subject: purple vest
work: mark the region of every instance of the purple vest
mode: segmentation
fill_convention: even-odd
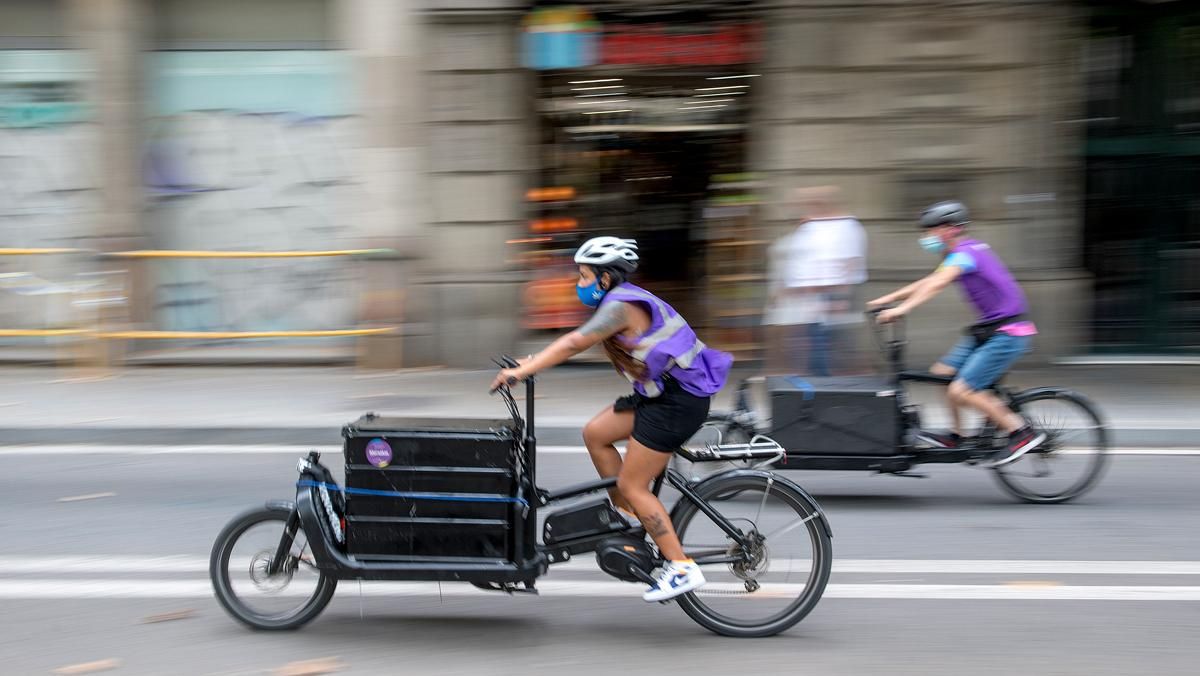
[[[986,243],[968,238],[956,246],[950,253],[965,252],[974,259],[976,266],[974,271],[959,276],[958,280],[966,298],[976,310],[979,317],[979,323],[987,323],[1028,312],[1027,304],[1023,291],[1007,268]]]
[[[703,397],[715,395],[724,386],[733,360],[731,355],[708,347],[699,339],[683,318],[669,305],[649,292],[626,282],[607,292],[600,304],[615,302],[637,303],[650,314],[651,325],[644,334],[636,339],[618,338],[632,357],[645,364],[647,374],[643,380],[638,380],[628,373],[623,374],[633,383],[635,391],[647,397],[657,397],[663,392],[663,376],[669,375],[678,382],[683,389],[693,395]]]

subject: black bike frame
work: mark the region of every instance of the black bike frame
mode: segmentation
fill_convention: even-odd
[[[708,502],[698,495],[686,478],[677,471],[669,468],[656,479],[651,491],[657,496],[660,492],[664,479],[668,482],[686,498],[690,500],[735,542],[745,549],[751,545],[745,534],[711,506]],[[616,485],[616,478],[607,478],[567,487],[558,491],[545,493],[540,501],[543,506],[559,501],[608,489]],[[741,561],[745,557],[737,556],[724,556],[724,557],[696,559],[700,563],[727,563]],[[551,547],[543,547],[548,551],[565,549],[573,550],[572,543],[568,541]],[[587,540],[604,540],[618,533],[607,533]],[[557,560],[552,555],[552,561]]]

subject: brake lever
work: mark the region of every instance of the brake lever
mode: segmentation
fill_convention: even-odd
[[[514,377],[510,377],[505,384],[489,390],[489,395],[493,395],[497,393],[501,388],[506,387],[510,388],[518,383],[518,379]]]
[[[516,368],[520,366],[519,361],[508,355],[500,355],[499,360],[495,359],[491,360],[502,368]]]

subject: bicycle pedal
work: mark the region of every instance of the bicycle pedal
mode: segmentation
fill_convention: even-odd
[[[514,583],[498,583],[476,582],[471,584],[476,588],[487,591],[503,592],[509,595],[518,594],[525,594],[540,595],[539,591],[530,583],[524,583],[523,588]]]

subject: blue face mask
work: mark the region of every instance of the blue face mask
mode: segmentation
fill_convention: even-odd
[[[586,306],[594,308],[598,306],[606,293],[599,288],[599,280],[595,279],[590,285],[584,286],[576,286],[577,295],[580,301]]]
[[[919,239],[919,243],[922,249],[930,253],[939,254],[945,251],[946,246],[939,236],[930,234]]]

